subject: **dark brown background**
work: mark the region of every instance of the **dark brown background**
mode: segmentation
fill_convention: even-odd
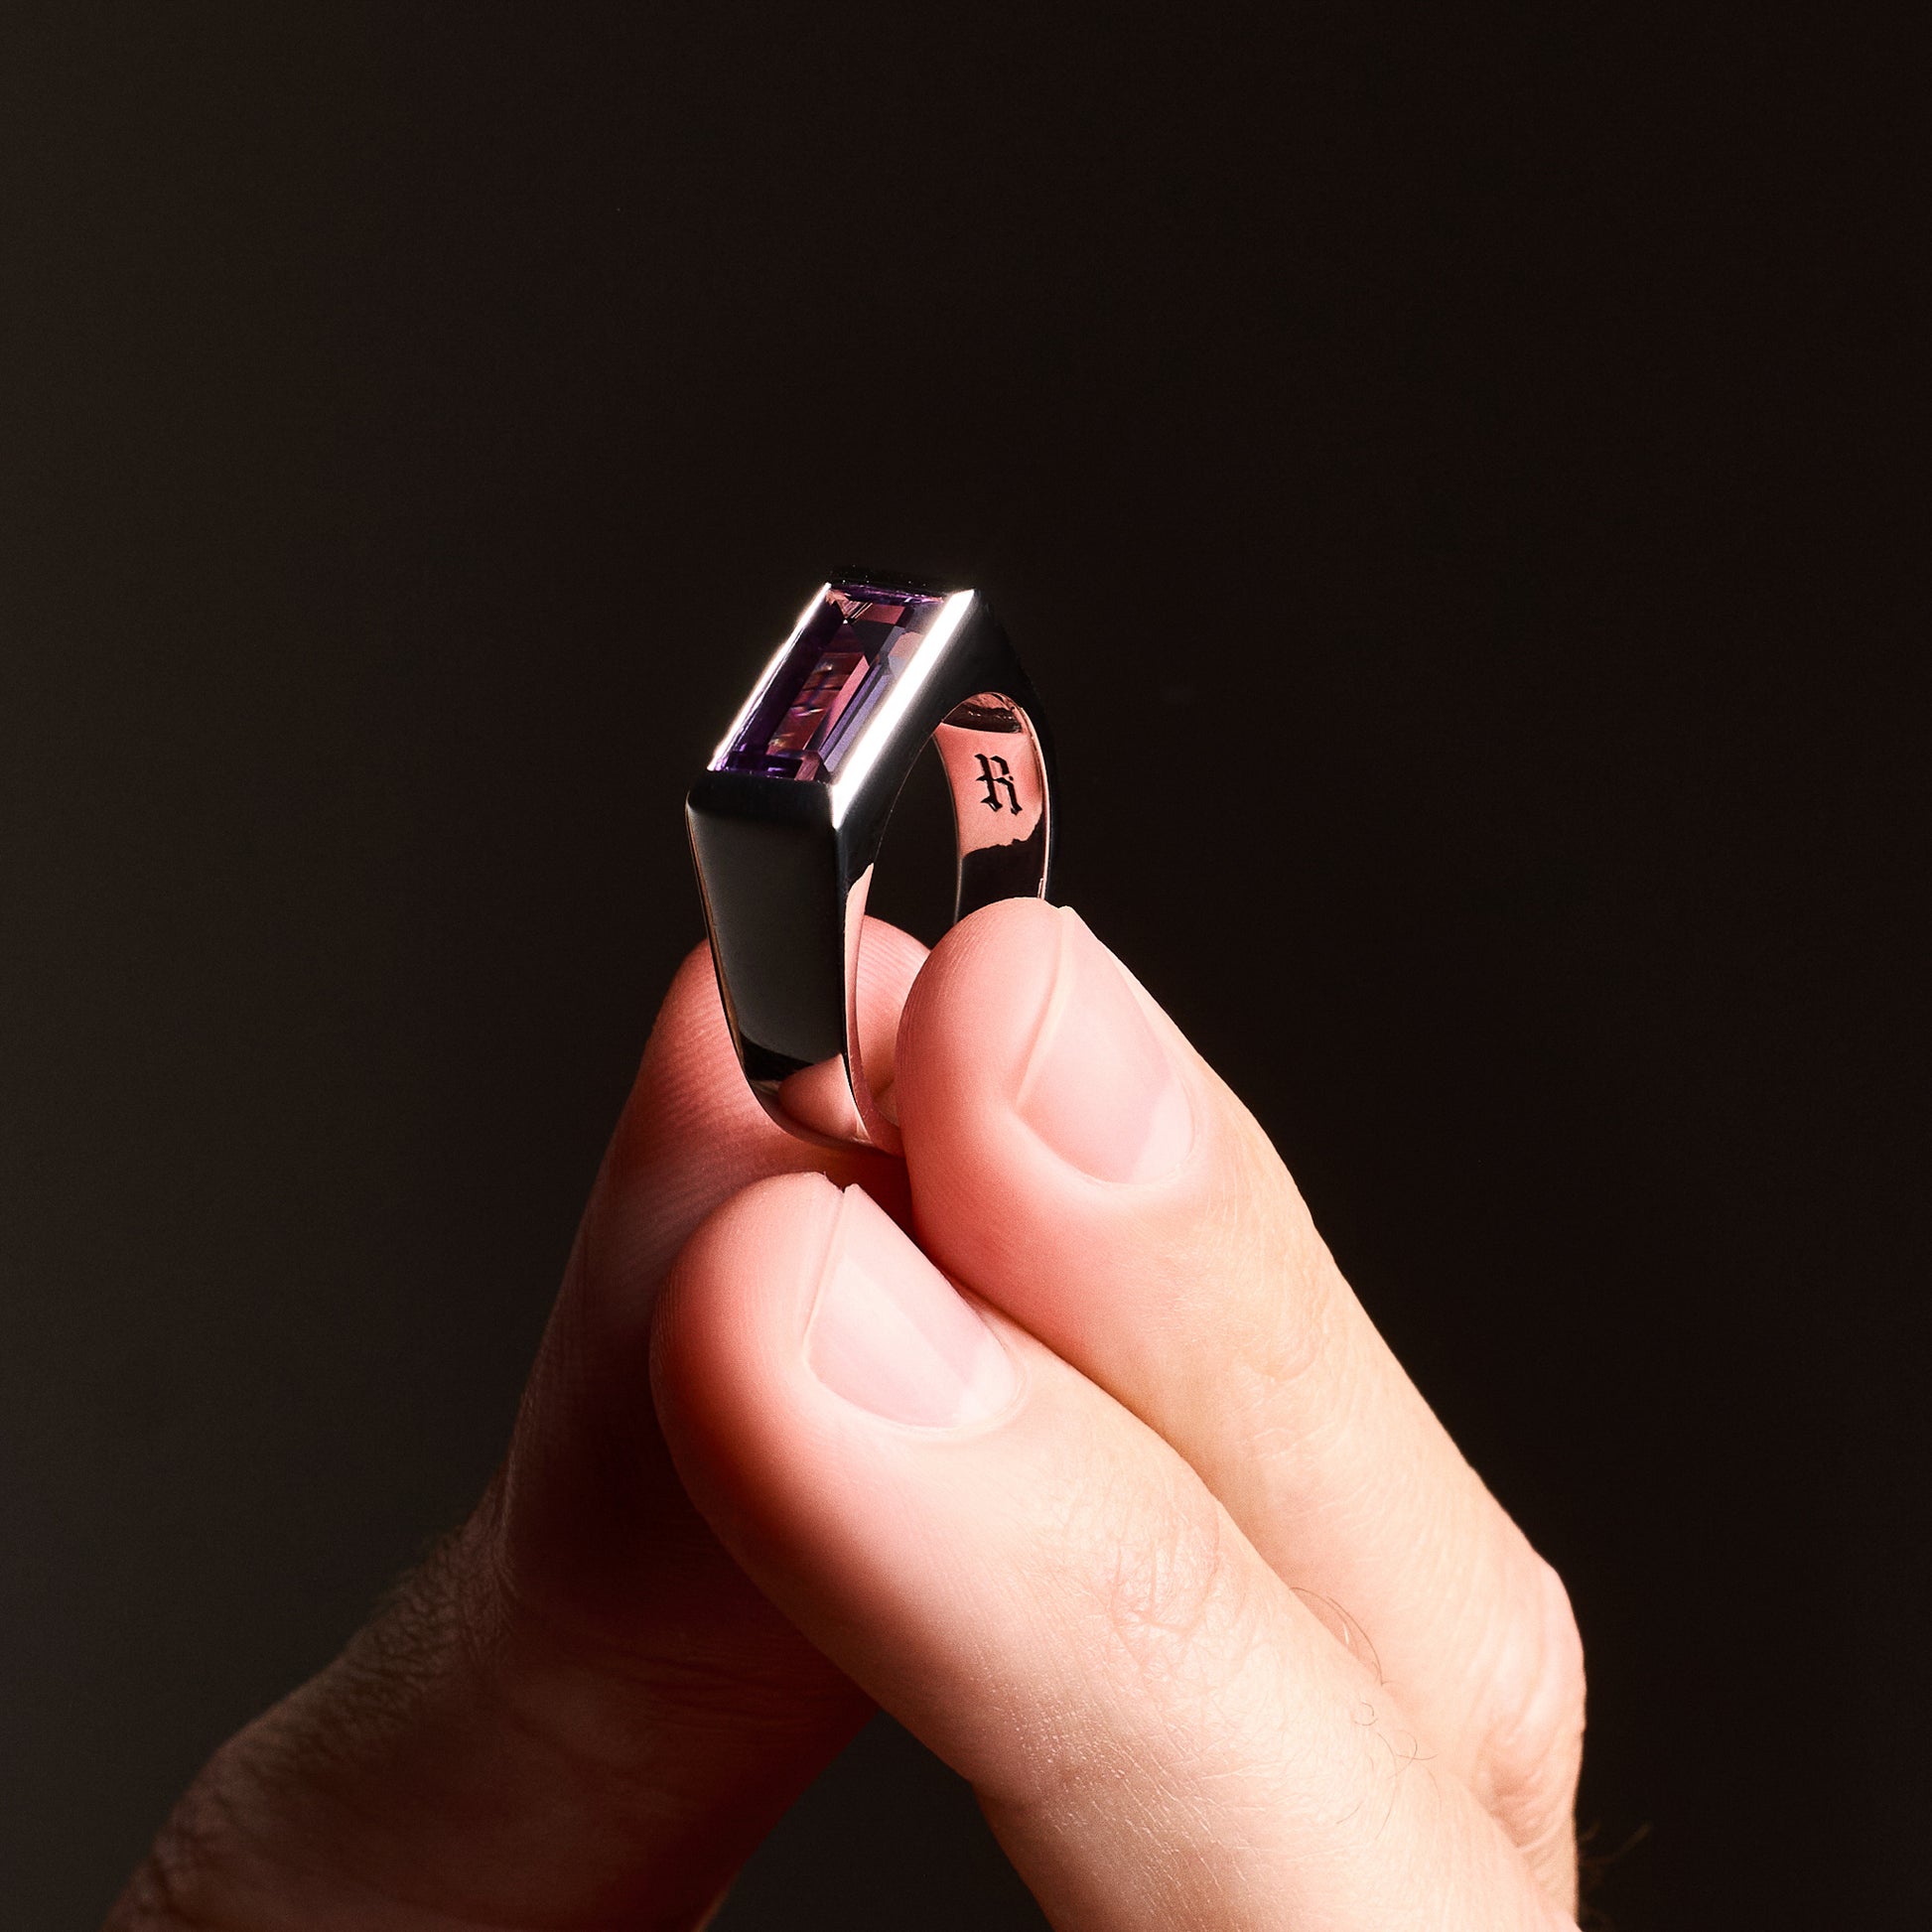
[[[997,16],[965,9],[114,6],[9,9],[0,69],[5,269],[0,285],[0,667],[5,1104],[0,1109],[0,1924],[85,1927],[211,1744],[327,1657],[389,1579],[463,1511],[495,1460],[581,1198],[668,971],[698,931],[679,797],[778,625],[836,558],[928,566],[991,591],[1056,712],[1066,780],[1064,893],[1165,999],[1275,1132],[1359,1290],[1474,1460],[1571,1580],[1592,1657],[1594,1728],[1582,1809],[1606,1879],[1618,1927],[1907,1925],[1923,1806],[1921,1607],[1896,1552],[1921,1522],[1904,1080],[1910,682],[1924,609],[1883,586],[1924,545],[1892,389],[1923,233],[1897,196],[1909,112],[1858,75],[1888,48],[1607,9],[1459,8],[1430,27],[1338,6]],[[751,1868],[727,1928],[1029,1923],[959,1788],[885,1728],[825,1781]]]

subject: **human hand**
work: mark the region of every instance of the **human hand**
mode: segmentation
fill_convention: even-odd
[[[868,1063],[877,1066],[907,981],[895,1091],[907,1160],[817,1156],[768,1125],[742,1085],[702,957],[673,986],[587,1215],[504,1469],[475,1518],[321,1677],[230,1742],[194,1788],[109,1923],[129,1927],[690,1927],[700,1925],[749,1848],[879,1700],[973,1783],[1003,1844],[1056,1925],[1090,1927],[1540,1927],[1570,1923],[1583,1669],[1563,1589],[1472,1474],[1366,1320],[1255,1123],[1072,914],[1010,900],[965,921],[927,961],[887,927],[868,931]]]

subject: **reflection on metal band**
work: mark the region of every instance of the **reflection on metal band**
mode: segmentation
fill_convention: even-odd
[[[1047,860],[1048,779],[1039,742],[1026,711],[1015,700],[994,692],[980,692],[954,708],[935,731],[934,740],[952,794],[958,861],[955,920],[999,898],[1034,896],[1042,892]]]

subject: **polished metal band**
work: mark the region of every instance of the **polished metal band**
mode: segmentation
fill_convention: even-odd
[[[857,1022],[859,943],[875,864],[896,797],[926,742],[934,740],[952,794],[957,860],[955,920],[1001,897],[1045,896],[1052,859],[1052,754],[1038,704],[996,616],[974,591],[942,592],[898,578],[853,577],[823,587],[771,663],[687,800],[687,818],[723,1003],[746,1077],[773,1119],[814,1142],[899,1151],[897,1125],[881,1110],[866,1076]]]

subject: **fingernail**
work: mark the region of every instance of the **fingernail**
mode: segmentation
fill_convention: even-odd
[[[994,1415],[1010,1400],[1017,1385],[1016,1365],[984,1320],[861,1187],[848,1186],[832,1236],[805,1341],[806,1361],[823,1385],[862,1409],[896,1422],[933,1428],[955,1427]]]
[[[1061,929],[1055,974],[1037,1034],[1018,1089],[1017,1110],[1042,1140],[1072,1166],[1093,1177],[1112,1181],[1150,1181],[1173,1172],[1186,1155],[1194,1137],[1191,1110],[1167,1045],[1157,1035],[1120,965],[1070,908],[1060,908]]]

